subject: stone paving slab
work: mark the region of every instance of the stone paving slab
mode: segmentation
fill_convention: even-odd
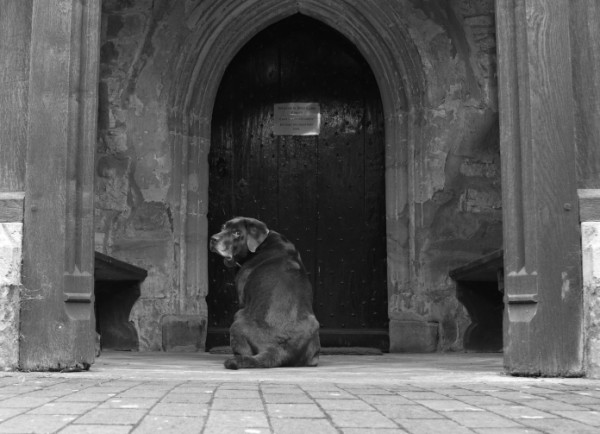
[[[462,355],[386,355],[374,361],[363,357],[331,356],[323,361],[322,368],[287,368],[257,371],[225,371],[220,356],[108,353],[87,373],[0,373],[0,433],[74,433],[78,434],[161,433],[327,434],[458,433],[496,434],[553,433],[600,433],[600,381],[585,379],[543,379],[510,377],[502,374],[501,357]]]

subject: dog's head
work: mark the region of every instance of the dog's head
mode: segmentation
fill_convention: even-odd
[[[267,236],[269,231],[266,225],[262,222],[253,218],[241,217],[237,217],[230,220],[224,224],[220,232],[212,236],[210,240],[210,250],[222,256],[226,266],[233,267],[239,262],[244,260],[250,252],[254,253]]]

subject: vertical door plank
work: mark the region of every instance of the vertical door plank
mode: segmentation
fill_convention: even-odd
[[[365,158],[364,166],[365,176],[365,197],[364,201],[365,213],[365,237],[364,248],[367,255],[364,279],[367,285],[369,312],[368,310],[369,322],[373,328],[388,328],[387,290],[387,261],[385,209],[385,182],[382,174],[385,164],[385,151],[382,145],[385,137],[383,110],[379,96],[375,87],[365,98],[365,112],[363,121]]]
[[[317,210],[316,203],[317,188],[315,167],[316,163],[316,141],[315,137],[283,136],[279,140],[279,189],[278,193],[279,215],[279,224],[275,229],[280,232],[292,242],[300,253],[314,288],[314,246],[316,235]]]
[[[31,18],[32,4],[31,0],[9,0],[2,3],[2,13],[0,13],[0,42],[2,40],[0,78],[0,134],[0,191],[23,191],[25,184],[25,159],[27,136],[27,124],[29,73],[29,47],[31,28]]]

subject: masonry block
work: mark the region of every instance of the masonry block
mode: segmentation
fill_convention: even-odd
[[[163,351],[172,352],[191,352],[200,351],[204,349],[206,334],[206,320],[197,315],[165,315],[162,319],[162,347]]]
[[[390,320],[390,353],[411,352],[417,353],[434,352],[437,350],[438,338],[438,323],[422,321],[402,320]]]

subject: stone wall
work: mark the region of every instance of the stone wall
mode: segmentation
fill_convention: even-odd
[[[462,332],[468,323],[465,312],[454,296],[454,284],[448,277],[448,270],[501,247],[501,203],[497,114],[493,1],[452,0],[427,2],[398,0],[391,7],[398,13],[398,24],[406,28],[421,57],[426,90],[421,130],[423,147],[413,149],[415,165],[408,170],[413,178],[413,191],[397,193],[409,195],[414,238],[411,256],[412,277],[410,290],[390,288],[390,319],[430,324],[439,338],[433,348],[460,349]],[[142,295],[130,316],[139,332],[141,351],[164,348],[161,320],[175,314],[194,314],[201,318],[206,315],[202,294],[194,294],[187,300],[180,300],[180,251],[175,217],[178,213],[179,168],[175,162],[172,130],[168,127],[170,94],[177,68],[190,68],[194,65],[175,65],[176,54],[182,49],[190,30],[187,25],[190,12],[204,11],[191,0],[104,0],[103,16],[99,126],[96,181],[96,249],[147,269],[149,274],[142,286]],[[193,16],[195,22],[202,26],[202,17]]]
[[[580,213],[582,249],[583,321],[583,332],[582,339],[584,371],[587,377],[600,378],[600,205],[600,189],[578,189]]]
[[[13,370],[17,368],[19,357],[19,321],[21,278],[22,244],[22,233],[23,225],[19,222],[13,223],[0,223],[0,369]]]
[[[583,285],[584,295],[583,299],[584,315],[584,328],[586,331],[584,341],[584,368],[587,376],[596,378],[600,377],[600,222],[582,222],[583,280]]]
[[[416,234],[413,270],[415,278],[412,283],[414,290],[393,295],[390,305],[390,318],[402,321],[417,321],[417,327],[422,328],[422,322],[434,322],[439,334],[438,349],[453,350],[462,348],[462,334],[469,321],[463,309],[454,296],[454,283],[448,278],[448,271],[502,246],[500,159],[497,114],[497,97],[494,7],[493,1],[472,2],[468,1],[438,2],[443,6],[427,8],[424,3],[414,1],[424,9],[416,9],[410,19],[411,33],[422,57],[427,81],[427,109],[425,115],[425,147],[415,150],[414,222]]]
[[[132,312],[131,318],[139,332],[141,350],[160,350],[162,345],[161,318],[165,313],[174,312],[173,293],[177,287],[177,271],[169,195],[172,168],[166,123],[168,109],[162,89],[168,77],[164,76],[170,50],[177,40],[165,34],[160,37],[152,37],[157,26],[166,26],[168,19],[161,9],[160,2],[144,1],[103,1],[103,16],[99,97],[99,117],[96,174],[96,249],[146,269],[149,275],[143,284],[142,295]]]

